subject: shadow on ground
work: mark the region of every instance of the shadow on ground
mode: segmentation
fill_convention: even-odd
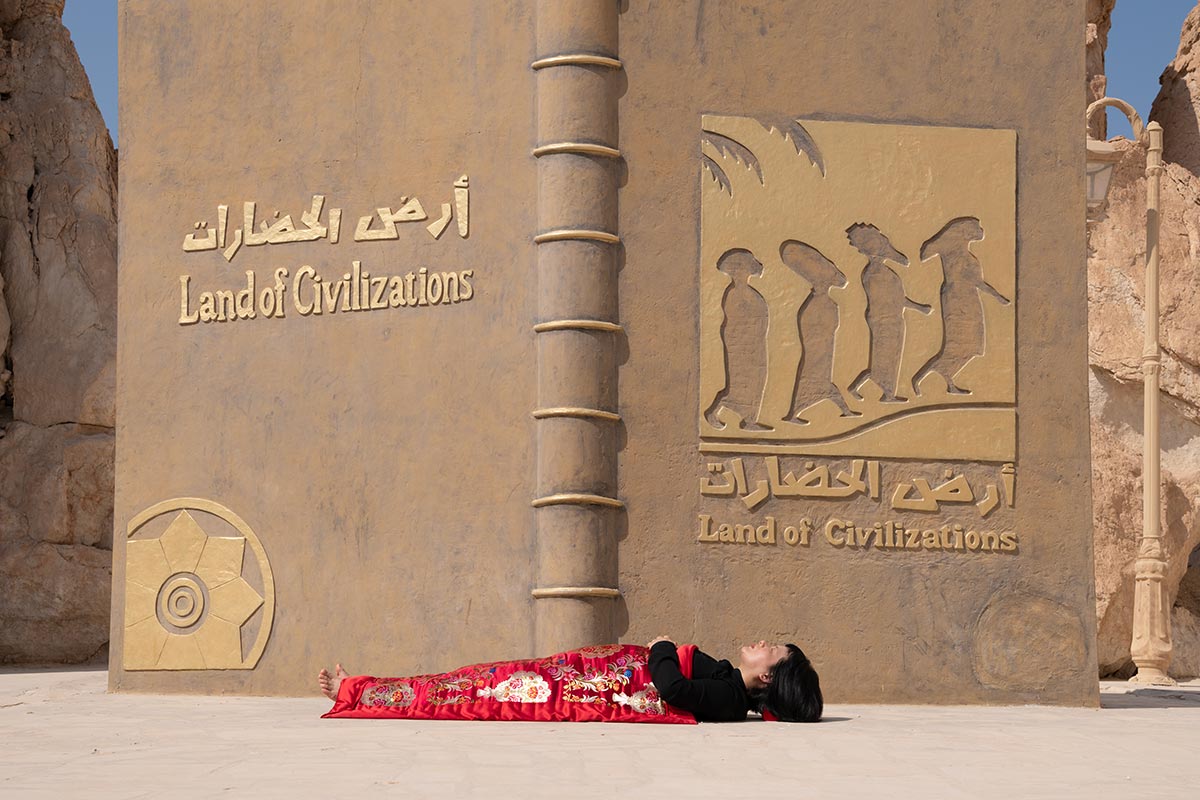
[[[1187,689],[1153,688],[1134,689],[1123,693],[1113,693],[1105,692],[1101,694],[1101,708],[1107,709],[1185,708],[1193,708],[1200,711],[1200,691],[1192,688]]]

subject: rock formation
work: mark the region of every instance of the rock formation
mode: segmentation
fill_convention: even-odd
[[[1145,144],[1122,142],[1122,158],[1116,168],[1106,210],[1089,230],[1089,357],[1091,376],[1092,448],[1099,662],[1101,675],[1127,676],[1133,672],[1130,649],[1136,542],[1142,528],[1142,382],[1140,360],[1143,342],[1146,204]],[[1192,99],[1197,57],[1193,49],[1200,35],[1199,7],[1186,18],[1178,57],[1167,69],[1150,116],[1164,126],[1166,170],[1161,183],[1160,291],[1163,361],[1161,374],[1162,508],[1161,524],[1169,561],[1168,588],[1177,597],[1173,611],[1174,651],[1170,672],[1177,677],[1200,676],[1200,567],[1196,553],[1200,538],[1200,316],[1194,312],[1200,305],[1200,218],[1200,153],[1199,108]]]
[[[1086,105],[1106,95],[1105,52],[1109,31],[1111,27],[1111,16],[1116,0],[1087,0],[1086,53]],[[1106,134],[1106,121],[1104,115],[1098,115],[1089,127],[1089,134],[1094,137],[1104,139]]]
[[[0,352],[0,426],[0,662],[74,662],[94,657],[107,643],[111,571],[116,310],[116,155],[62,17],[64,0],[0,0]]]

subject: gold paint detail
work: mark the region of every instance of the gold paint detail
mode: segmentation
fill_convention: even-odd
[[[619,158],[621,155],[619,150],[613,147],[594,143],[578,142],[558,142],[535,147],[532,151],[533,157],[540,157],[548,155],[567,154],[589,155],[610,158]]]
[[[586,240],[597,241],[609,244],[619,244],[620,238],[615,234],[605,231],[590,229],[559,229],[534,235],[534,244],[567,240]]]
[[[158,597],[158,592],[154,589],[147,588],[131,580],[127,580],[125,595],[125,617],[127,625],[133,625],[155,616]]]
[[[330,208],[328,225],[320,221],[327,196],[320,193],[312,195],[310,208],[299,216],[301,227],[296,227],[291,212],[282,216],[279,210],[256,225],[258,203],[244,200],[241,217],[242,226],[235,229],[231,238],[228,234],[229,206],[224,204],[217,205],[217,225],[210,228],[206,219],[193,223],[194,231],[183,238],[182,249],[187,252],[220,251],[226,261],[230,263],[243,244],[248,247],[312,242],[327,238],[331,244],[338,244],[343,208]],[[358,218],[353,237],[356,242],[400,239],[397,223],[425,222],[430,216],[421,202],[416,196],[401,196],[396,209],[384,206]],[[469,176],[464,173],[452,182],[453,212],[456,216],[458,233],[464,239],[469,237]],[[424,227],[434,239],[439,239],[448,224],[452,209],[450,202],[441,202],[441,217]],[[181,308],[181,325],[199,321],[193,318],[184,304]],[[232,240],[227,247],[226,239]]]
[[[555,505],[597,505],[623,509],[626,505],[620,500],[605,496],[586,493],[559,493],[534,499],[531,504],[535,509]]]
[[[624,328],[620,324],[599,320],[574,319],[572,320],[557,320],[538,323],[533,326],[534,333],[542,333],[566,330],[585,330],[609,332],[623,332]]]
[[[192,637],[197,643],[207,669],[220,669],[222,664],[232,657],[240,657],[241,645],[240,626],[212,615]]]
[[[167,639],[170,635],[153,615],[134,623],[130,623],[129,608],[127,604],[126,609],[126,625],[124,633],[123,665],[126,670],[145,670],[162,669],[158,666],[159,658]]]
[[[188,512],[184,511],[179,514],[162,535],[159,540],[172,572],[190,572],[195,569],[207,540],[207,536]]]
[[[243,562],[245,539],[233,537],[209,537],[195,570],[196,574],[203,580],[209,588],[216,588],[240,576]]]
[[[171,574],[171,570],[159,540],[137,540],[128,542],[126,546],[126,582],[140,585],[156,594],[163,581]]]
[[[263,599],[243,578],[239,577],[210,591],[214,605],[213,615],[219,618],[240,626],[262,605]]]
[[[167,634],[167,638],[156,663],[153,669],[160,670],[178,670],[205,669],[204,655],[200,648],[200,644],[193,636],[185,635]]]
[[[245,521],[221,504],[200,498],[178,498],[158,503],[135,516],[127,527],[123,668],[129,670],[254,669],[263,653],[274,619],[274,577],[260,539]],[[191,512],[212,514],[239,536],[209,536]],[[132,539],[151,520],[174,513],[165,531],[156,539]],[[244,576],[244,558],[247,542],[257,563],[260,587],[256,589]],[[261,610],[257,634],[248,652],[243,654],[241,630]]]
[[[591,597],[616,598],[621,596],[620,590],[606,587],[547,587],[532,589],[532,596],[537,599],[560,598],[587,598]]]
[[[618,422],[622,419],[619,414],[609,411],[580,407],[557,407],[537,409],[532,412],[532,416],[536,419],[543,419],[561,417],[591,418],[609,421]]]
[[[753,458],[738,455],[729,459],[707,462],[705,475],[700,482],[700,496],[739,498],[748,510],[755,510],[770,499],[793,498],[844,500],[860,497],[875,501],[886,500],[893,511],[933,513],[943,511],[943,505],[973,505],[984,519],[998,508],[1002,501],[1009,507],[1014,505],[1015,465],[1006,463],[1000,470],[1000,479],[977,470],[942,469],[940,476],[932,478],[916,469],[917,474],[893,475],[891,491],[885,488],[881,463],[877,460],[855,458],[845,467],[813,461],[788,461],[789,456],[767,455],[756,464]]]
[[[1014,461],[1016,444],[1015,321],[1016,313],[1016,136],[1014,131],[789,119],[772,126],[751,118],[704,115],[701,120],[700,431],[703,451]]]
[[[618,59],[606,56],[580,53],[581,54],[565,54],[540,58],[531,63],[532,70],[538,70],[550,67],[569,66],[601,66],[619,70],[623,68],[622,62]]]

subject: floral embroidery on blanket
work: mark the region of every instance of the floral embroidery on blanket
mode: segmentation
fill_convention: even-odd
[[[613,696],[614,701],[619,705],[628,707],[637,712],[650,715],[664,715],[664,708],[660,697],[653,683],[648,683],[646,688],[631,695],[626,695],[620,692],[615,692]]]
[[[544,703],[548,701],[551,693],[549,684],[543,677],[534,672],[520,671],[514,673],[494,687],[486,687],[478,689],[477,693],[480,698],[490,698],[501,702]]]
[[[415,691],[409,683],[403,682],[383,683],[371,686],[363,692],[360,703],[364,706],[371,707],[406,707],[411,706],[415,698]]]
[[[578,654],[586,658],[601,657],[606,657],[620,652],[623,646],[618,644],[611,644],[609,645],[597,645],[585,647],[578,650]]]

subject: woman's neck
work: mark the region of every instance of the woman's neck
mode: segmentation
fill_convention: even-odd
[[[751,670],[743,666],[739,665],[737,669],[741,676],[744,684],[748,691],[753,691],[763,687],[764,685],[757,675]]]

